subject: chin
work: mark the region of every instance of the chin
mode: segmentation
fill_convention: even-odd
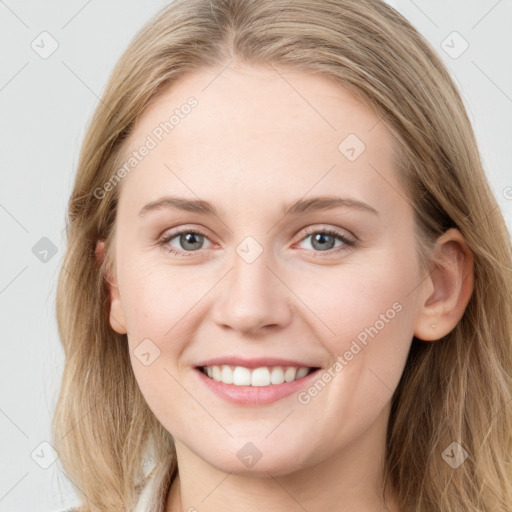
[[[308,466],[303,441],[296,446],[283,446],[269,440],[253,441],[236,439],[230,441],[230,445],[223,448],[218,445],[204,452],[205,446],[201,445],[201,451],[196,453],[206,462],[221,471],[234,474],[260,477],[268,477],[269,472],[273,476],[289,474]]]

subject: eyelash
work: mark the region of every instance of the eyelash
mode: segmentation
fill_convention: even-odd
[[[328,256],[335,254],[341,251],[345,251],[356,246],[356,242],[348,238],[335,230],[327,228],[325,229],[312,228],[306,230],[306,232],[299,242],[301,242],[313,234],[323,234],[332,236],[342,241],[344,245],[335,249],[331,249],[327,251],[313,251],[317,254]],[[180,231],[168,233],[161,238],[158,243],[162,247],[178,236],[184,234],[193,234],[202,236],[208,239],[207,235],[199,230],[185,229],[180,230]],[[174,247],[169,246],[166,248],[167,252],[180,256],[188,257],[191,256],[200,251],[181,251],[174,248]]]

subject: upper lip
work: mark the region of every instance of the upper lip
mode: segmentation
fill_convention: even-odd
[[[239,366],[250,368],[267,367],[281,366],[290,367],[319,368],[317,366],[307,363],[281,358],[262,357],[254,358],[246,358],[230,356],[222,357],[223,356],[202,361],[196,364],[197,367],[218,366],[226,365]]]

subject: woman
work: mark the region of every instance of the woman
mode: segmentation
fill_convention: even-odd
[[[270,510],[508,511],[512,508],[510,412],[512,253],[505,223],[485,177],[470,121],[450,75],[428,43],[400,14],[378,0],[254,0],[179,0],[165,8],[143,28],[117,63],[85,138],[69,207],[68,247],[58,287],[58,323],[67,361],[54,421],[54,443],[86,511],[149,510],[169,511]]]

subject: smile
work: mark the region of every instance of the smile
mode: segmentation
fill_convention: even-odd
[[[231,364],[214,364],[202,365],[194,367],[194,373],[199,380],[198,385],[231,404],[242,406],[260,406],[274,402],[296,393],[310,385],[320,371],[319,367],[292,366],[278,365],[276,360],[272,366],[263,366],[262,361],[257,365],[252,361],[246,366]]]
[[[201,367],[200,370],[211,379],[226,384],[232,384],[236,386],[244,386],[263,387],[275,385],[280,385],[286,382],[292,382],[301,379],[316,369],[312,368],[287,366],[289,367],[278,366],[270,367],[265,366],[256,368],[249,368],[241,366],[223,365],[213,365],[209,366]]]

